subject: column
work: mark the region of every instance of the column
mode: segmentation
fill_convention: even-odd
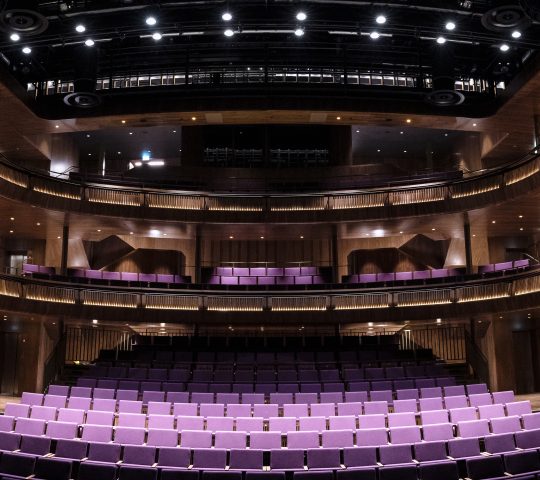
[[[60,268],[61,272],[61,275],[67,275],[68,252],[69,248],[69,218],[66,214],[65,222],[63,228],[61,250],[61,264]]]
[[[352,165],[352,126],[329,126],[330,130],[329,134],[330,138],[329,143],[329,161],[332,166],[341,165]]]
[[[464,218],[464,227],[463,225],[464,233],[465,256],[466,264],[466,273],[469,274],[473,273],[472,257],[471,236],[471,229],[469,221],[468,213],[465,211]]]
[[[195,279],[196,283],[201,283],[201,247],[202,249],[201,241],[202,237],[201,236],[201,226],[197,224],[196,228],[195,245],[195,263],[194,267],[195,271]]]
[[[337,225],[332,225],[331,248],[331,259],[333,270],[333,279],[334,283],[339,283],[339,266],[340,268],[339,262],[338,239],[338,232]]]
[[[516,387],[514,361],[514,343],[511,318],[500,317],[494,316],[487,334],[486,342],[488,343],[486,356],[489,364],[491,389],[500,391],[505,390],[515,390]]]

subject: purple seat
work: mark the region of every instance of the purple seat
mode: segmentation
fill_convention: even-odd
[[[434,424],[447,423],[449,420],[448,411],[443,409],[438,410],[433,410],[425,411],[421,412],[420,417],[421,415],[421,421],[422,425],[430,425]]]
[[[320,469],[339,469],[341,464],[340,457],[340,452],[339,448],[316,448],[316,449],[307,449],[307,466],[309,470]]]
[[[17,418],[14,431],[21,434],[28,435],[33,435],[38,436],[44,434],[46,422],[47,421],[39,419],[21,418]]]
[[[469,394],[469,401],[470,405],[476,407],[484,405],[491,405],[492,403],[492,399],[491,394],[487,393],[480,393],[478,394]]]
[[[521,449],[536,449],[540,448],[540,429],[531,430],[518,432],[515,433],[516,446]]]
[[[270,394],[270,403],[275,404],[279,404],[277,405],[283,406],[286,404],[292,404],[293,402],[294,396],[293,398],[293,393],[289,392],[285,393],[286,392],[276,392]],[[279,383],[278,386],[279,388]]]
[[[377,465],[377,449],[374,447],[351,447],[343,449],[343,458],[345,467],[353,471],[360,469],[364,467],[369,467]]]
[[[453,425],[449,423],[440,423],[436,424],[423,425],[422,429],[423,433],[424,440],[429,442],[433,441],[446,440],[452,439],[454,436]]]
[[[100,425],[84,425],[82,431],[82,439],[89,442],[111,442],[112,440],[113,429],[112,426]]]
[[[264,419],[261,417],[236,417],[236,431],[257,432],[262,432],[264,425]]]
[[[237,285],[239,284],[238,277],[226,276],[221,276],[221,284],[224,285]]]
[[[118,403],[118,412],[122,414],[123,413],[127,413],[140,414],[142,411],[143,401],[121,400]]]
[[[478,407],[479,418],[484,418],[489,420],[493,418],[504,417],[505,413],[504,406],[501,404],[494,405],[493,403],[489,405],[482,405]]]
[[[244,431],[216,431],[215,436],[215,448],[219,448],[230,449],[234,448],[237,449],[246,448],[247,437],[247,433]]]
[[[383,401],[388,403],[389,404],[393,402],[393,394],[392,390],[372,390],[370,394],[370,397],[371,403]],[[371,382],[374,383],[378,383],[376,382]]]
[[[173,416],[198,416],[198,407],[196,403],[173,403]]]
[[[297,285],[304,285],[313,284],[313,276],[307,275],[302,275],[294,277],[294,284]]]
[[[48,390],[47,388],[48,395],[57,395],[67,397],[69,394],[70,388],[69,386],[59,385],[49,385]]]
[[[199,415],[205,417],[213,416],[215,417],[219,416],[223,417],[225,414],[225,405],[216,403],[201,403],[199,407]]]
[[[260,285],[275,285],[276,281],[276,277],[272,276],[261,276],[257,277],[257,284]]]
[[[139,280],[140,282],[151,283],[158,281],[161,281],[162,280],[158,280],[157,275],[155,274],[143,273],[139,273]],[[170,282],[161,282],[164,283],[168,283]],[[159,276],[163,277],[163,274]]]
[[[39,436],[27,435],[22,435],[21,439],[20,450],[23,454],[24,453],[41,456],[50,454],[51,444],[51,439]]]
[[[112,463],[116,463],[120,460],[121,452],[121,446],[117,444],[109,443],[100,443],[97,441],[95,442],[90,442],[88,450],[88,460],[96,462]]]
[[[252,267],[250,268],[249,269],[249,276],[254,277],[265,277],[266,275],[266,267]]]
[[[87,456],[88,447],[88,443],[83,441],[77,440],[72,440],[60,439],[56,441],[55,458],[63,458],[77,460],[81,460]]]
[[[242,403],[247,404],[255,405],[259,405],[264,404],[265,400],[265,398],[264,394],[260,393],[242,393]]]
[[[270,453],[270,467],[272,471],[277,470],[286,470],[291,471],[304,469],[304,448],[300,449],[288,449],[284,450],[276,449],[272,449]]]
[[[388,401],[372,401],[364,403],[364,410],[365,414],[369,415],[374,414],[388,414]]]
[[[456,424],[461,421],[473,421],[477,419],[477,412],[476,408],[472,407],[468,407],[464,408],[450,409],[449,411],[451,423],[452,422]]]
[[[5,415],[0,415],[0,433],[3,432],[9,432],[13,431],[14,424],[15,420],[15,417],[7,415],[3,414]]]
[[[414,458],[419,462],[434,462],[448,459],[446,448],[446,442],[442,441],[428,441],[424,442],[414,443]]]
[[[457,395],[459,396],[445,397],[444,396],[444,400],[445,408],[449,410],[461,408],[465,408],[469,407],[467,397],[464,395]]]
[[[449,272],[448,269],[442,268],[444,269],[433,269],[431,272],[431,278],[445,278],[449,276]]]
[[[444,396],[446,397],[461,396],[465,396],[466,394],[464,385],[454,385],[452,386],[445,386],[444,389]]]
[[[222,417],[224,416],[214,417],[210,416],[206,418],[206,430],[213,432],[222,431],[227,431],[232,432],[234,425],[234,419],[231,417]]]
[[[476,458],[470,458],[466,460],[467,477],[473,480],[493,479],[502,478],[506,478],[502,457],[496,455],[491,456]]]
[[[510,391],[504,391],[494,392],[492,393],[493,401],[494,404],[503,404],[510,403],[515,401],[515,396],[513,390],[508,390]]]
[[[292,417],[296,418],[308,416],[308,404],[283,404],[283,417]]]
[[[101,279],[103,278],[102,275],[103,272],[99,270],[94,270],[88,269],[85,274],[86,278],[91,279]]]
[[[389,429],[390,436],[390,440],[392,444],[408,444],[415,443],[421,441],[421,434],[420,427],[416,426],[407,426],[403,427],[395,427]]]
[[[511,433],[505,433],[499,434],[492,435],[485,437],[484,442],[484,450],[491,454],[495,454],[499,453],[508,452],[515,450],[515,444],[514,435]]]
[[[377,280],[377,274],[360,274],[358,277],[359,284],[360,283],[369,283],[376,282]]]
[[[366,391],[358,391],[354,392],[346,391],[345,394],[345,401],[348,402],[363,402],[361,403],[368,401],[368,392]]]
[[[358,416],[359,426],[360,430],[366,429],[370,429],[385,428],[386,424],[386,416],[383,414],[366,414]]]
[[[505,471],[513,475],[517,475],[532,472],[538,473],[540,470],[540,461],[537,453],[533,451],[524,451],[520,452],[512,452],[504,454],[503,456],[505,467]]]
[[[71,388],[71,392],[70,396],[68,400],[68,404],[69,406],[71,400],[73,400],[73,398],[91,398],[92,396],[92,388],[90,387],[78,386],[74,386],[72,387]]]
[[[96,399],[113,400],[116,402],[114,399],[115,392],[115,388],[103,388],[99,387],[101,388],[94,388],[93,393],[94,403]]]
[[[41,406],[43,402],[44,395],[42,394],[27,392],[23,392],[21,399],[21,404],[23,404],[33,406]]]
[[[181,432],[185,430],[196,431],[200,431],[204,430],[204,417],[194,416],[177,416],[177,429]]]
[[[438,462],[422,464],[419,465],[419,472],[421,480],[437,480],[441,479],[450,480],[459,480],[460,476],[457,463],[452,461],[445,461],[443,462]]]
[[[386,428],[374,428],[370,429],[362,429],[357,431],[356,440],[356,445],[359,447],[373,446],[377,446],[384,445],[388,443],[388,438]]]
[[[184,448],[171,448],[163,447],[158,449],[158,465],[160,470],[169,467],[177,469],[187,469],[191,462],[191,450]]]
[[[250,435],[250,449],[257,449],[266,450],[277,449],[281,448],[281,432],[274,432],[252,431]]]
[[[6,403],[4,414],[16,418],[28,418],[30,414],[30,405],[25,404]]]
[[[116,400],[120,401],[121,400],[127,400],[136,401],[138,398],[138,391],[134,390],[124,390],[118,389],[116,392]]]
[[[311,405],[311,416],[317,416],[328,417],[336,415],[336,408],[334,403],[315,403]]]
[[[384,445],[379,448],[379,453],[380,461],[383,465],[404,464],[413,464],[412,450],[410,445]]]
[[[278,276],[280,277],[275,277],[276,281],[276,285],[294,285],[294,283],[295,277],[291,276]]]
[[[319,435],[318,431],[305,431],[299,432],[293,431],[287,433],[287,448],[292,449],[300,449],[317,448],[320,446]]]
[[[212,433],[208,431],[203,431],[181,430],[181,447],[198,448],[211,448],[212,444]]]
[[[299,431],[315,431],[320,433],[326,429],[326,421],[325,417],[317,416],[312,416],[308,417],[299,417]],[[293,431],[292,429],[288,431]]]
[[[515,416],[510,416],[508,417],[493,418],[490,420],[491,430],[493,434],[513,433],[521,430],[521,423],[519,417]]]
[[[102,279],[107,280],[120,281],[121,279],[121,272],[116,272],[102,271]]]
[[[86,417],[86,424],[95,425],[101,425],[112,426],[114,421],[114,412],[110,411],[109,412],[92,410],[87,412]]]
[[[362,414],[362,402],[347,402],[345,403],[337,403],[337,409],[338,415],[348,415],[346,416],[352,415],[357,416]]]
[[[227,404],[227,417],[251,417],[251,405],[247,404]]]
[[[526,414],[525,414],[521,417],[523,422],[523,426],[525,430],[531,430],[540,429],[540,412],[536,412],[538,413]]]
[[[46,429],[46,435],[51,438],[58,439],[72,439],[77,438],[78,430],[78,424],[73,422],[53,421],[48,421]]]
[[[257,285],[257,278],[255,277],[239,277],[239,285]]]
[[[520,416],[532,413],[531,405],[530,401],[526,400],[528,401],[523,401],[513,402],[506,404],[507,415],[516,415]]]
[[[460,437],[465,438],[478,437],[476,438],[483,437],[490,434],[489,427],[489,421],[485,419],[480,420],[462,421],[457,423],[458,432]]]
[[[470,397],[471,394],[477,394],[488,393],[488,389],[486,384],[485,383],[481,383],[479,384],[470,384],[466,386],[467,393]]]
[[[420,411],[439,410],[443,409],[443,399],[440,397],[433,397],[429,398],[421,398],[419,401]]]
[[[416,399],[405,399],[401,400],[394,400],[393,405],[395,413],[414,412],[418,412],[418,405]]]
[[[114,442],[124,445],[142,445],[145,440],[145,431],[144,427],[117,426],[115,430],[114,438]]]
[[[253,416],[262,417],[266,419],[272,417],[278,417],[278,405],[272,404],[254,404],[253,409]]]
[[[169,414],[163,414],[165,415],[157,414],[148,414],[148,428],[159,429],[174,429],[174,416]]]
[[[157,401],[149,401],[147,405],[147,415],[171,415],[171,406],[172,406],[171,402]]]
[[[431,278],[431,270],[424,270],[422,271],[413,271],[413,279],[416,280],[423,280]]]
[[[233,448],[230,451],[229,470],[252,471],[262,471],[263,467],[263,450],[248,450],[244,448],[238,449]]]
[[[387,419],[388,417],[388,424],[389,428],[396,427],[411,426],[416,425],[416,415],[412,412],[407,412],[405,413],[389,413]]]
[[[322,444],[323,448],[338,448],[353,447],[354,443],[353,434],[353,429],[333,429],[330,431],[322,431]],[[339,420],[344,419],[348,417],[335,417]]]

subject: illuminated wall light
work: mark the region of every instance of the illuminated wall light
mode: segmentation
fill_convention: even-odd
[[[233,17],[231,13],[229,12],[224,12],[221,17],[223,21],[231,21]]]
[[[302,11],[298,11],[296,15],[296,20],[301,21],[305,21],[307,18],[307,14],[304,12]]]
[[[514,30],[516,31],[513,31],[511,35],[513,37],[511,38],[517,39],[521,37],[522,35],[520,31]]]
[[[192,121],[196,121],[197,119],[198,118],[194,116],[192,117],[191,118]]]
[[[162,39],[162,34],[158,32],[154,32],[156,33],[153,33],[152,38],[156,41],[158,41]]]
[[[10,35],[10,40],[14,42],[16,42],[20,40],[20,35],[16,33],[14,33]]]
[[[448,22],[447,22],[445,26],[446,30],[451,31],[452,31],[456,28],[456,24],[454,22],[450,21]]]
[[[97,319],[93,319],[92,322],[92,324],[98,324],[98,320]]]
[[[84,33],[86,31],[86,27],[82,24],[78,24],[75,28],[76,32],[80,33]]]
[[[153,161],[149,161],[148,164],[150,166],[156,167],[157,166],[164,166],[165,164],[166,163],[162,160],[151,160]]]
[[[383,15],[378,15],[376,18],[376,23],[381,25],[386,23],[387,20],[385,16]]]
[[[500,44],[499,50],[503,52],[507,52],[510,48],[508,44],[502,44],[501,46]]]
[[[442,36],[439,36],[436,40],[437,43],[441,45],[446,43],[446,38]]]
[[[412,119],[408,118],[407,120],[406,118],[406,123],[410,124],[411,122],[412,124]]]

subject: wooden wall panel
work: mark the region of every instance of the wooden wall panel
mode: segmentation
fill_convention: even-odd
[[[385,248],[383,249],[361,250],[356,250],[350,253],[348,260],[349,274],[361,274],[408,271],[423,270],[428,267],[419,261],[405,254],[397,249]]]
[[[113,262],[107,266],[104,270],[109,271],[144,273],[171,274],[183,274],[185,269],[185,258],[182,252],[169,250],[161,250],[137,249],[117,261]]]

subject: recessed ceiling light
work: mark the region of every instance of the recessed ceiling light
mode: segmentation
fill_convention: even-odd
[[[84,42],[87,47],[91,47],[95,45],[95,43],[92,39],[88,39]]]
[[[456,24],[454,22],[450,21],[446,23],[445,28],[450,31],[452,31],[456,28]]]
[[[166,324],[162,322],[161,324],[160,322],[160,327],[165,327],[166,325]]]
[[[133,235],[134,233],[135,232],[130,232],[130,235]]]
[[[133,135],[133,132],[129,132],[129,135]]]
[[[234,35],[234,31],[231,29],[227,29],[224,31],[224,35],[227,37],[232,37]]]
[[[93,319],[92,322],[92,324],[98,324],[98,320],[97,319]]]
[[[400,131],[400,134],[403,135],[405,133],[402,131]]]
[[[229,12],[224,12],[222,15],[222,20],[225,21],[231,21],[233,17],[231,13]]]
[[[380,34],[378,32],[374,31],[370,33],[370,38],[375,40],[379,38],[380,36]]]
[[[230,237],[229,235],[229,239],[234,239],[234,236],[231,235]]]
[[[492,224],[495,224],[497,222],[494,220],[493,219]]]
[[[437,323],[441,323],[442,321],[442,319],[441,318],[437,318],[436,321]]]
[[[10,35],[10,40],[16,42],[20,40],[20,35],[16,33],[14,33]]]
[[[436,231],[436,228],[433,228],[430,230],[435,231]]]
[[[145,23],[150,26],[156,25],[157,23],[157,19],[153,16],[149,16],[145,19]]]
[[[339,116],[337,116],[336,119],[337,120],[339,120],[337,121],[341,120],[341,117]]]
[[[377,152],[380,153],[382,151],[379,149],[377,149]]]
[[[260,236],[260,239],[264,239],[264,236]]]
[[[24,47],[22,50],[23,53],[27,55],[31,53],[32,51],[32,49],[28,47]]]
[[[55,125],[56,130],[57,129],[61,127],[59,125]]]
[[[503,52],[507,52],[510,48],[508,44],[503,44],[501,45],[500,45],[499,49]]]
[[[512,32],[511,36],[516,39],[520,38],[522,35],[520,31],[516,30]]]
[[[57,236],[57,239],[61,239],[61,237],[59,236]]]
[[[101,232],[101,229],[97,229],[97,232]]]
[[[13,221],[16,219],[13,217],[11,217],[10,220]]]
[[[304,12],[303,11],[299,11],[296,15],[296,19],[299,21],[305,21],[307,18],[307,14]]]
[[[36,225],[39,226],[42,224],[39,222],[37,222]]]
[[[520,231],[523,231],[524,230],[522,226],[520,229]]]
[[[522,217],[523,219],[523,215],[519,215],[520,220]]]
[[[407,153],[407,150],[403,150],[403,153]]]
[[[407,120],[406,118],[406,123],[410,124],[412,121],[409,117]]]
[[[471,235],[474,237],[476,237],[476,234]]]
[[[473,127],[476,127],[477,125],[477,123],[473,123]]]
[[[300,236],[300,239],[304,239],[304,236]]]
[[[12,230],[10,230],[9,233],[12,234],[15,232]]]
[[[403,234],[403,231],[398,232],[401,234]]]
[[[198,118],[194,116],[192,117],[191,118],[192,121],[196,121],[197,119]]]
[[[437,43],[441,45],[446,43],[446,41],[445,37],[441,36],[439,36],[436,40]]]
[[[80,24],[78,24],[75,28],[76,32],[80,33],[84,33],[86,31],[86,27],[84,25]]]
[[[385,23],[386,23],[387,18],[383,15],[378,15],[376,18],[376,23],[381,25]]]
[[[304,35],[304,29],[302,28],[297,28],[294,32],[294,34],[298,37],[300,37]]]
[[[158,32],[155,32],[152,36],[153,39],[157,41],[161,40],[162,38],[162,34]]]

